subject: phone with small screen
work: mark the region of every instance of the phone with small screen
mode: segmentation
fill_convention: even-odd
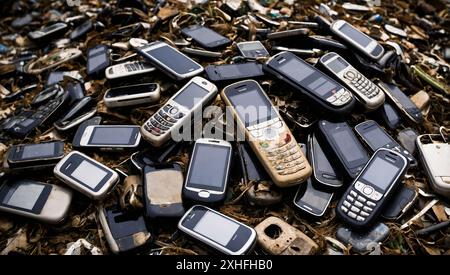
[[[230,64],[222,65],[208,65],[205,69],[206,74],[211,81],[220,81],[237,80],[249,78],[253,78],[260,77],[264,75],[264,73],[262,69],[262,65],[255,62],[249,62],[247,63]]]
[[[225,199],[226,191],[228,183],[229,174],[232,154],[232,147],[229,142],[222,140],[205,138],[196,140],[192,153],[183,190],[183,194],[185,198],[198,202],[213,203],[221,201]]]
[[[310,177],[305,184],[300,185],[295,196],[294,201],[294,205],[302,211],[307,213],[316,217],[320,217],[324,215],[333,197],[333,193],[331,192],[323,191],[315,188]]]
[[[231,255],[242,255],[251,252],[256,243],[256,231],[252,228],[225,215],[219,212],[204,206],[196,205],[189,209],[181,219],[178,224],[178,229],[192,238],[213,249],[224,254]]]
[[[125,78],[130,77],[142,76],[145,74],[155,71],[156,69],[147,62],[135,61],[131,61],[113,65],[105,69],[105,75],[108,80],[115,80],[119,79],[121,80]]]
[[[104,45],[98,45],[94,47],[89,49],[87,55],[87,74],[92,76],[93,75],[100,75],[104,74],[105,69],[110,66],[111,60],[110,62],[109,51],[110,51],[108,47]]]
[[[181,32],[184,36],[192,38],[198,44],[207,49],[213,49],[225,46],[231,44],[231,40],[220,34],[214,31],[209,28],[199,25],[193,25],[188,27],[181,29]]]
[[[118,150],[126,148],[134,148],[138,146],[141,139],[141,135],[138,126],[130,125],[91,125],[86,127],[80,141],[80,146],[82,147],[99,148],[105,150]]]
[[[63,221],[67,215],[72,198],[72,192],[67,188],[47,183],[24,179],[8,181],[0,185],[0,211],[18,215],[38,220],[46,223],[57,224]]]
[[[88,156],[77,151],[72,151],[63,158],[54,168],[54,175],[59,179],[74,189],[92,199],[97,200],[103,199],[112,189],[119,180],[119,175],[113,170]]]
[[[103,100],[106,106],[110,108],[129,106],[144,104],[149,103],[154,103],[160,100],[160,85],[157,83],[144,83],[142,84],[138,84],[116,87],[107,90],[104,95]]]
[[[236,45],[240,53],[244,58],[249,59],[254,59],[262,57],[269,57],[270,55],[266,48],[264,46],[260,41],[244,41],[246,42],[241,42]]]
[[[27,167],[36,166],[41,167],[49,165],[55,165],[59,160],[63,158],[64,154],[64,142],[60,141],[53,141],[49,142],[34,144],[28,144],[14,145],[8,150],[6,159],[10,168]]]

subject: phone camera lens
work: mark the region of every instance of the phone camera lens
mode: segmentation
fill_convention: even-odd
[[[202,84],[205,85],[208,83],[206,81],[202,81]]]

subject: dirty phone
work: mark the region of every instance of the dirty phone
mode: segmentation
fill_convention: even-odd
[[[103,199],[112,189],[119,180],[118,174],[113,170],[88,156],[77,151],[72,151],[63,158],[54,168],[54,175],[59,179],[74,189],[92,199],[97,200]]]
[[[423,117],[421,112],[419,108],[412,102],[410,98],[401,91],[395,84],[390,83],[390,84],[379,81],[375,83],[384,91],[386,95],[390,100],[403,114],[405,116],[411,121],[415,123],[423,123]]]
[[[87,67],[86,65],[87,74],[92,76],[93,75],[99,75],[103,74],[106,68],[110,66],[111,62],[109,55],[110,50],[107,46],[103,45],[98,45],[94,47],[89,49],[87,55]]]
[[[108,244],[112,252],[116,254],[133,251],[151,242],[153,236],[148,229],[143,216],[139,213],[135,211],[124,211],[118,206],[111,206],[109,207],[100,207],[98,213],[99,220],[106,238]]]
[[[80,141],[80,147],[93,148],[97,148],[105,150],[121,150],[125,148],[134,148],[138,146],[141,139],[141,135],[138,126],[132,125],[90,125],[85,128]]]
[[[264,46],[260,41],[246,41],[244,42],[240,42],[236,45],[240,53],[244,58],[249,59],[254,59],[262,57],[269,57],[270,55],[266,48]]]
[[[43,41],[56,36],[60,34],[64,33],[68,26],[66,23],[65,23],[60,22],[47,26],[39,30],[33,31],[28,33],[28,37],[32,39],[33,40]]]
[[[384,48],[375,40],[357,29],[349,23],[343,20],[335,20],[331,26],[331,31],[338,37],[352,46],[357,49],[366,56],[374,60],[379,60],[384,53]]]
[[[237,80],[249,78],[253,78],[260,77],[264,75],[264,73],[262,69],[262,65],[255,62],[250,62],[246,63],[242,63],[221,65],[209,65],[204,68],[208,78],[212,81],[222,81]]]
[[[141,132],[143,137],[155,147],[159,147],[171,138],[171,132],[177,130],[187,122],[192,120],[192,114],[202,109],[203,105],[204,104],[210,101],[216,96],[218,91],[216,86],[212,83],[201,77],[194,77],[176,93],[151,117],[141,126]]]
[[[199,205],[195,205],[187,211],[178,224],[178,229],[192,238],[208,246],[221,253],[229,255],[241,255],[246,254],[252,251],[256,242],[256,233],[254,229],[219,212],[207,207]]]
[[[324,143],[323,144],[328,146],[323,149],[329,149],[328,151],[338,159],[345,173],[349,178],[353,179],[357,177],[357,176],[366,164],[369,159],[367,152],[354,133],[352,129],[347,122],[333,122],[325,120],[321,120],[318,124],[318,135]]]
[[[194,145],[183,189],[183,196],[190,200],[206,203],[212,203],[221,201],[225,199],[229,176],[232,153],[232,147],[230,143],[223,140],[203,138],[196,140]]]
[[[355,126],[355,131],[370,149],[373,152],[381,148],[385,148],[393,150],[401,154],[408,159],[410,167],[413,167],[417,165],[417,161],[416,160],[409,151],[405,149],[396,141],[376,122],[372,120],[367,120]]]
[[[35,219],[42,222],[53,224],[61,223],[67,215],[72,198],[72,192],[67,188],[51,184],[25,179],[19,179],[21,180],[7,181],[0,186],[0,211]]]
[[[385,219],[394,221],[400,219],[414,204],[418,198],[418,193],[415,188],[413,188],[403,185],[393,196],[389,202],[386,205],[381,215]]]
[[[341,187],[344,183],[342,175],[339,170],[333,166],[332,162],[325,153],[319,141],[314,133],[308,136],[308,156],[313,168],[313,172],[314,180],[319,184],[323,185],[324,187],[337,188]]]
[[[365,167],[343,195],[336,208],[337,215],[347,224],[353,228],[366,228],[373,224],[381,213],[385,205],[394,194],[397,188],[402,181],[408,167],[408,161],[405,157],[398,153],[389,149],[381,148],[376,151]]]
[[[358,253],[363,253],[368,252],[372,250],[374,246],[383,241],[389,236],[390,231],[388,226],[383,223],[378,223],[367,231],[363,232],[354,231],[350,228],[345,226],[340,226],[336,233],[336,238],[347,245],[351,245],[353,250]]]
[[[437,134],[425,134],[417,137],[416,142],[420,159],[432,187],[435,192],[444,196],[450,199],[450,142],[441,135]]]
[[[14,145],[8,150],[6,159],[11,169],[21,167],[27,167],[34,166],[41,167],[51,165],[55,165],[64,155],[64,142],[60,141],[53,141],[49,142],[34,144],[28,144]]]
[[[150,63],[139,61],[130,61],[110,66],[105,69],[105,75],[108,80],[122,79],[127,77],[131,77],[140,76],[144,74],[152,72],[156,70]]]
[[[162,218],[180,218],[185,212],[185,210],[182,199],[182,192],[184,179],[181,167],[179,164],[169,164],[161,164],[147,165],[144,167],[143,182],[144,197],[145,213],[146,217],[153,219]]]
[[[294,205],[302,211],[306,213],[316,217],[320,217],[324,215],[333,197],[334,193],[320,190],[316,188],[313,183],[311,178],[308,178],[305,184],[300,185],[294,198]]]
[[[286,187],[298,184],[304,181],[311,175],[312,169],[305,157],[291,132],[260,85],[255,80],[244,80],[230,85],[224,88],[221,93],[221,98],[225,101],[226,105],[231,107],[234,116],[237,122],[239,129],[245,131],[245,135],[248,142],[256,154],[275,184],[281,187]]]
[[[201,46],[207,49],[213,49],[225,46],[231,44],[231,40],[224,36],[216,32],[209,28],[199,25],[191,25],[191,26],[181,29],[181,32],[184,36],[189,37]]]
[[[381,117],[386,125],[392,130],[396,129],[401,124],[402,120],[400,116],[391,104],[387,102],[383,102],[385,103],[379,109],[381,116]]]
[[[108,108],[113,108],[120,107],[154,103],[159,101],[160,97],[160,85],[157,83],[145,83],[141,84],[136,84],[117,87],[114,87],[107,90],[104,95],[103,100],[105,104]]]
[[[342,57],[336,53],[330,52],[321,57],[318,62],[324,68],[331,74],[348,88],[356,97],[361,104],[368,110],[374,110],[381,106],[384,102],[385,96],[382,90],[369,79],[358,71]]]
[[[355,100],[351,93],[331,78],[292,53],[288,52],[282,52],[275,55],[268,60],[263,67],[264,70],[272,74],[279,79],[289,84],[303,94],[328,111],[339,114],[345,114],[350,112],[354,106]]]
[[[171,46],[163,42],[156,42],[150,43],[136,49],[137,53],[145,58],[157,68],[172,78],[176,80],[182,80],[190,78],[203,72],[203,67],[199,64],[187,56]]]

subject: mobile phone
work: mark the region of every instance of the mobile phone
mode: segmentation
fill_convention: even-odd
[[[176,131],[186,123],[192,120],[192,114],[202,109],[203,104],[210,101],[216,96],[218,91],[216,86],[212,83],[201,77],[194,77],[174,95],[149,119],[142,125],[141,130],[142,136],[149,142],[157,148],[170,139],[172,131]]]
[[[251,252],[256,242],[256,232],[254,229],[223,214],[210,208],[200,205],[196,205],[189,209],[181,219],[178,224],[178,229],[187,235],[217,251],[229,255],[242,255]]]
[[[247,41],[245,42],[240,42],[236,45],[241,55],[245,58],[250,59],[254,59],[264,57],[269,57],[270,55],[266,48],[264,46],[260,41]]]
[[[311,178],[308,178],[306,184],[300,185],[294,198],[294,205],[302,211],[316,217],[320,217],[324,215],[333,197],[334,193],[320,190],[314,187],[313,183]]]
[[[241,172],[245,182],[263,182],[261,181],[272,182],[270,177],[256,155],[255,154],[248,143],[244,142],[245,143],[236,143],[237,148]]]
[[[138,146],[141,139],[141,135],[138,126],[130,125],[91,125],[86,127],[80,141],[80,146],[83,147],[98,148],[111,150],[115,149],[134,148]]]
[[[309,159],[312,165],[314,180],[325,187],[340,188],[344,183],[343,177],[339,170],[332,163],[327,155],[324,151],[319,141],[314,133],[308,136],[308,153]]]
[[[377,150],[362,171],[346,191],[336,207],[337,215],[346,223],[352,227],[357,228],[366,228],[374,223],[382,212],[383,208],[392,196],[403,179],[408,167],[408,163],[407,159],[397,152],[388,149],[382,148]]]
[[[354,231],[350,228],[345,226],[340,226],[336,233],[336,238],[342,242],[346,244],[351,246],[354,251],[358,253],[364,253],[370,251],[372,246],[381,242],[385,240],[389,235],[390,230],[388,226],[383,223],[378,223],[367,231],[360,232],[358,231]]]
[[[311,174],[312,170],[309,164],[292,134],[270,100],[261,87],[255,80],[244,80],[230,85],[224,88],[221,93],[221,97],[227,105],[231,107],[234,116],[237,122],[239,129],[245,131],[245,137],[263,165],[275,184],[281,187],[286,187],[298,184],[305,181]]]
[[[406,158],[407,158],[411,167],[416,166],[417,162],[410,152],[405,149],[399,144],[388,134],[385,131],[378,123],[372,120],[367,120],[355,126],[355,130],[361,138],[368,146],[372,152],[373,152],[381,148],[385,148],[393,150],[401,154]]]
[[[98,45],[94,47],[89,49],[87,55],[87,74],[92,76],[93,75],[98,75],[103,74],[106,68],[110,66],[111,62],[109,56],[109,51],[110,51],[108,47],[104,45]]]
[[[357,29],[353,26],[347,22],[343,20],[335,20],[331,26],[331,31],[338,37],[352,46],[357,49],[366,56],[374,60],[379,60],[384,53],[384,48],[375,40]]]
[[[69,108],[67,112],[59,119],[55,122],[53,124],[56,129],[60,131],[66,131],[78,125],[84,121],[94,116],[97,110],[97,102],[93,98],[89,96],[84,97],[75,101]]]
[[[47,70],[51,69],[71,60],[78,58],[83,53],[79,49],[75,48],[67,48],[63,49],[58,49],[51,52],[41,57],[26,64],[24,68],[24,71],[30,74],[39,74]]]
[[[30,105],[33,107],[36,107],[41,105],[56,97],[61,95],[65,92],[63,88],[59,85],[57,83],[46,88],[40,92],[38,94],[33,100]]]
[[[224,36],[214,31],[209,28],[199,25],[191,25],[191,26],[181,29],[181,32],[184,36],[192,38],[198,44],[207,49],[212,49],[226,46],[231,44],[231,40]]]
[[[141,76],[144,74],[149,73],[155,71],[155,67],[150,64],[146,62],[136,61],[125,62],[108,67],[105,71],[105,75],[108,80],[113,80],[120,79],[128,77]]]
[[[237,80],[249,78],[253,78],[260,77],[264,75],[264,73],[262,69],[262,65],[254,62],[247,62],[249,63],[244,63],[221,65],[208,65],[205,69],[208,78],[212,81],[220,81]]]
[[[332,75],[342,83],[353,93],[361,104],[368,110],[374,110],[381,106],[384,102],[385,96],[381,89],[357,70],[343,58],[335,52],[329,52],[321,57],[318,62],[326,71]]]
[[[33,40],[43,41],[44,39],[47,40],[51,38],[53,38],[65,32],[68,26],[67,24],[60,22],[47,26],[39,30],[33,31],[28,33],[28,37]]]
[[[199,64],[187,56],[180,52],[176,49],[163,42],[158,41],[143,46],[136,49],[137,53],[141,55],[151,62],[154,66],[172,78],[176,80],[181,80],[185,79],[190,78],[203,72],[203,67]]]
[[[328,149],[332,156],[336,157],[339,161],[338,162],[344,170],[342,170],[348,177],[352,179],[356,178],[366,164],[369,159],[369,157],[365,149],[356,136],[347,122],[333,122],[325,120],[321,120],[318,124],[318,132],[319,136],[326,146],[324,149]]]
[[[81,82],[83,82],[83,78],[79,72],[79,71],[74,70],[72,71],[53,71],[49,73],[47,78],[46,85],[44,86],[48,87],[63,81],[65,76],[78,80]]]
[[[183,182],[184,180],[180,164],[168,164],[163,164],[147,165],[144,167],[143,186],[144,195],[145,213],[148,218],[179,218],[186,212],[183,204],[182,197]]]
[[[267,34],[267,39],[271,40],[280,39],[284,39],[297,36],[305,36],[309,34],[310,32],[310,30],[306,28],[297,28],[299,29],[294,29],[282,31],[272,32]]]
[[[79,148],[80,146],[80,142],[83,135],[86,127],[90,125],[100,125],[102,118],[99,116],[95,116],[84,121],[79,125],[74,135],[74,137],[72,141],[72,147],[75,148]]]
[[[60,141],[53,141],[49,142],[34,144],[29,144],[13,145],[8,151],[6,159],[8,163],[10,168],[24,167],[37,166],[44,167],[42,166],[55,165],[64,155],[64,142]]]
[[[272,74],[281,80],[289,84],[301,93],[318,104],[326,110],[334,113],[343,114],[349,113],[352,109],[355,103],[355,99],[351,93],[335,81],[317,69],[310,65],[294,54],[289,52],[281,52],[269,59],[263,67],[264,70]]]
[[[416,142],[420,159],[429,180],[431,186],[435,192],[444,196],[450,199],[450,143],[438,134],[425,134],[417,137]]]
[[[99,220],[111,251],[116,254],[132,251],[144,246],[150,242],[151,242],[153,236],[149,231],[145,222],[143,215],[135,211],[125,211],[116,206],[112,206],[110,207],[100,207],[98,214]]]
[[[348,50],[347,46],[335,40],[325,36],[314,35],[310,35],[307,39],[308,43],[311,44],[312,47],[321,49],[325,50],[342,52]]]
[[[59,179],[74,189],[94,200],[101,200],[108,194],[119,180],[118,173],[86,155],[76,151],[72,151],[63,158],[54,168],[54,175]]]
[[[106,106],[110,108],[129,106],[151,103],[159,101],[160,97],[160,85],[157,83],[144,83],[142,84],[130,85],[112,88],[107,90],[104,95],[103,100]]]
[[[313,48],[314,49],[307,49],[291,48],[280,46],[272,46],[271,50],[274,51],[281,51],[279,52],[285,51],[293,53],[297,55],[305,56],[308,57],[308,56],[312,57],[319,56],[323,54],[322,50]]]
[[[67,188],[51,184],[25,179],[19,179],[21,180],[7,181],[0,186],[0,210],[6,212],[38,220],[42,222],[53,224],[57,224],[63,221],[67,215],[72,199],[72,192]]]
[[[69,35],[70,40],[72,40],[73,41],[82,37],[92,30],[93,28],[93,23],[91,20],[87,20],[75,28]]]
[[[387,126],[392,130],[398,128],[402,121],[401,117],[400,116],[391,104],[387,102],[386,101],[380,109],[381,117]]]
[[[225,199],[226,191],[228,183],[232,152],[232,147],[230,143],[223,140],[203,138],[196,140],[192,153],[183,189],[183,196],[188,199],[194,201],[208,203],[212,203],[221,201]]]
[[[195,48],[184,47],[180,50],[183,52],[187,54],[196,55],[196,56],[214,58],[220,58],[222,55],[222,53],[217,51],[209,51],[201,49]]]
[[[393,196],[390,201],[386,205],[382,213],[382,217],[388,220],[394,220],[392,221],[398,220],[413,206],[416,201],[418,197],[418,193],[414,188],[408,187],[403,185]]]
[[[412,102],[410,98],[403,93],[395,84],[390,84],[379,81],[376,81],[377,85],[384,91],[386,95],[390,100],[410,121],[417,123],[422,123],[423,117],[419,108]]]

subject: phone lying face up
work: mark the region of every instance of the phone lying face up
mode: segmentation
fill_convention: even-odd
[[[105,150],[117,150],[127,148],[134,148],[138,146],[140,141],[141,137],[138,126],[130,125],[91,125],[86,127],[80,141],[80,146],[87,148],[99,148]]]
[[[246,138],[259,159],[262,163],[276,185],[282,187],[286,187],[298,184],[305,181],[312,173],[311,167],[301,150],[292,134],[264,91],[256,81],[252,80],[245,80],[229,85],[222,90],[221,96],[227,105],[231,107],[240,129],[245,131]]]

